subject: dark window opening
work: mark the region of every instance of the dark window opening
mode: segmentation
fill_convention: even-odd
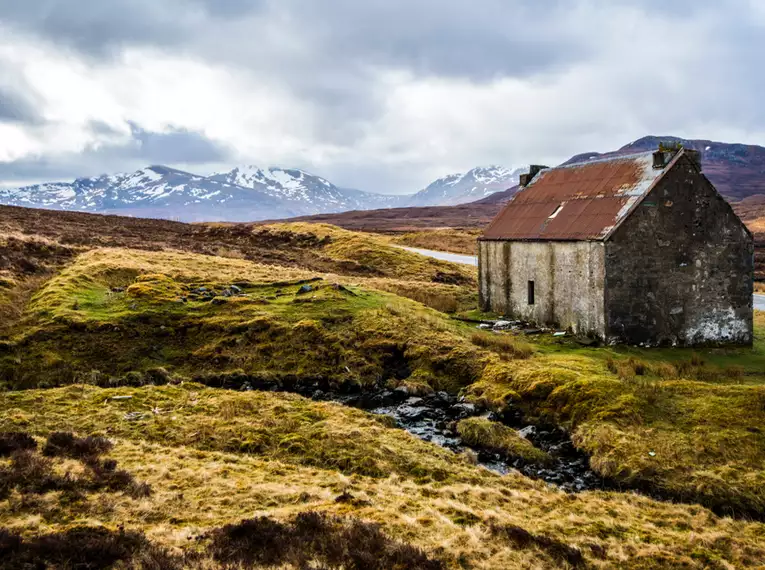
[[[528,281],[528,304],[530,305],[534,305],[535,303],[535,285],[534,281],[529,280],[531,281]]]

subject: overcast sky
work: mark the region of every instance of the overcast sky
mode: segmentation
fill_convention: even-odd
[[[390,193],[413,192],[441,175],[487,164],[518,166],[532,162],[553,164],[581,152],[610,150],[649,133],[765,145],[765,67],[765,0],[13,0],[0,0],[0,182],[5,185],[131,170],[150,164],[167,164],[203,174],[240,164],[275,165],[305,168],[343,186]]]

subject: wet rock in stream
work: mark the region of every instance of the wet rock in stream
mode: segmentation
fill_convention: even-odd
[[[444,392],[439,392],[424,396],[409,396],[406,392],[397,390],[382,390],[375,392],[346,395],[336,395],[319,390],[310,394],[313,399],[337,402],[394,418],[399,426],[420,439],[437,444],[456,452],[472,449],[477,453],[479,464],[504,475],[514,469],[529,477],[543,480],[570,492],[605,488],[605,482],[590,469],[587,456],[575,448],[566,432],[554,426],[535,426],[523,421],[520,412],[514,410],[502,415],[489,413],[475,405]],[[544,465],[529,463],[520,458],[514,458],[467,446],[456,432],[456,425],[460,420],[480,415],[514,428],[534,446],[548,453],[553,459],[552,464]]]

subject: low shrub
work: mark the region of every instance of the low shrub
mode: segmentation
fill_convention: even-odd
[[[316,512],[301,512],[288,522],[280,522],[267,517],[249,519],[214,530],[206,536],[211,540],[208,550],[216,562],[228,565],[240,565],[245,567],[291,565],[298,568],[310,568],[317,562],[328,568],[342,568],[346,570],[440,570],[445,567],[441,562],[430,558],[421,549],[392,539],[385,535],[377,524],[364,522],[356,519],[345,519]]]
[[[29,434],[22,432],[6,432],[4,433],[0,433],[0,457],[7,457],[18,451],[33,450],[37,449],[37,443]]]
[[[100,459],[101,455],[111,450],[112,444],[106,438],[92,436],[79,438],[68,432],[56,432],[50,435],[42,451],[42,455],[38,454],[36,443],[32,437],[27,434],[19,432],[0,433],[0,445],[5,445],[4,449],[9,451],[11,459],[10,464],[0,467],[0,498],[6,498],[14,489],[23,494],[43,494],[54,491],[65,491],[77,494],[85,492],[103,490],[120,491],[134,498],[146,497],[152,493],[149,484],[137,482],[129,472],[117,469],[117,462],[111,459]],[[79,460],[86,468],[86,473],[82,476],[75,476],[68,472],[63,475],[57,473],[54,467],[53,458],[67,458]]]
[[[60,532],[25,538],[8,530],[0,529],[0,569],[16,570],[22,568],[51,568],[93,570],[104,568],[111,568],[119,564],[128,567],[154,568],[166,570],[179,570],[184,567],[182,561],[163,548],[148,541],[143,533],[123,530],[116,531],[100,527],[88,527],[80,526]]]
[[[559,540],[543,535],[534,534],[518,526],[510,525],[491,525],[490,530],[493,535],[507,540],[519,549],[539,548],[559,564],[564,563],[574,568],[582,568],[586,567],[586,562],[580,550]]]

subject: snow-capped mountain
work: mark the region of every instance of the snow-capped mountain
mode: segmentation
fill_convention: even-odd
[[[501,166],[476,167],[466,173],[454,174],[438,179],[412,197],[407,204],[411,206],[429,206],[454,205],[476,201],[494,193],[503,191],[517,184],[520,176],[525,170],[522,168],[511,170]]]
[[[348,211],[410,206],[450,205],[474,201],[515,185],[521,171],[495,166],[474,169],[465,174],[450,175],[433,182],[425,190],[413,195],[385,195],[338,187],[325,179],[302,170],[273,167],[265,169],[252,166],[244,166],[209,176],[202,176],[164,166],[150,166],[128,174],[116,174],[77,179],[72,182],[46,183],[11,189],[0,188],[0,203],[20,206],[175,219],[185,221],[252,221]]]
[[[12,189],[0,189],[0,203],[20,206],[177,219],[185,221],[251,221],[355,210],[390,207],[401,204],[407,197],[374,194],[352,189],[339,188],[325,179],[297,169],[242,167],[209,176],[202,176],[163,166],[151,166],[129,174],[104,175],[91,178],[79,178],[72,182],[46,183]]]
[[[274,167],[263,169],[251,165],[235,168],[230,171],[213,175],[209,179],[229,184],[252,189],[282,201],[292,209],[300,211],[305,214],[314,214],[387,207],[400,203],[400,197],[376,194],[355,190],[340,188],[323,178],[298,169],[285,169]]]

